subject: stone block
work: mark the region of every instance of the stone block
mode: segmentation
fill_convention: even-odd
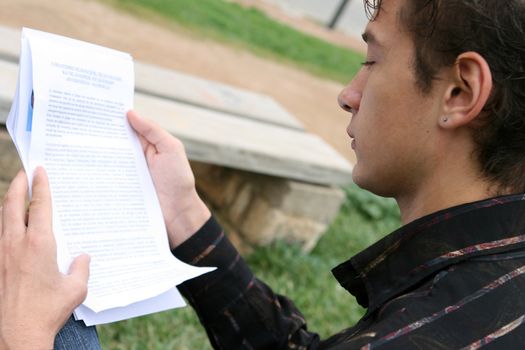
[[[247,182],[245,172],[237,171],[228,168],[197,162],[191,162],[192,169],[194,173],[198,190],[205,195],[208,201],[216,208],[220,208],[228,206],[236,199],[239,187]]]
[[[21,163],[17,152],[15,147],[12,141],[5,128],[1,128],[0,131],[0,181],[5,181],[9,182],[17,173],[21,167]]]
[[[306,217],[321,223],[328,224],[337,214],[345,197],[344,192],[338,188],[287,180],[266,182],[261,192],[265,199],[273,206],[278,208],[287,214],[293,216]]]
[[[196,178],[197,185],[202,196],[221,220],[222,225],[235,233],[231,236],[236,239],[235,245],[240,246],[244,242],[244,246],[255,246],[266,245],[277,239],[283,240],[300,244],[306,252],[311,250],[337,214],[344,199],[344,192],[337,188],[300,182],[282,178],[204,164],[192,164]]]
[[[236,196],[227,210],[227,218],[232,222],[242,222],[250,206],[256,195],[255,187],[253,183],[245,182],[239,189]]]
[[[239,226],[240,233],[250,244],[257,245],[267,245],[276,239],[276,235],[280,226],[282,226],[286,218],[281,211],[270,206],[267,201],[260,198],[256,198],[249,209]]]
[[[220,213],[216,212],[215,211],[214,216],[223,228],[227,236],[231,242],[240,253],[241,255],[245,256],[249,254],[253,251],[253,245],[249,244],[246,239],[243,238],[239,233],[237,228],[231,225],[229,221],[222,217]]]
[[[310,251],[315,245],[320,237],[327,230],[327,225],[316,221],[307,217],[296,217],[289,215],[278,208],[271,206],[266,200],[260,198],[255,198],[240,226],[239,233],[245,239],[252,245],[260,246],[266,245],[276,240],[283,240],[292,243],[296,243],[301,245],[303,250]]]
[[[277,228],[275,236],[276,239],[280,239],[289,242],[297,243],[301,245],[303,250],[308,252],[312,250],[322,235],[327,230],[327,225],[304,217],[292,217],[288,216]]]

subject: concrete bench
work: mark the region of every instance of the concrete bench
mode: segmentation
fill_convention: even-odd
[[[351,178],[351,165],[329,145],[317,136],[306,132],[300,122],[269,97],[140,62],[135,62],[136,80],[135,109],[141,114],[155,121],[184,142],[195,172],[199,189],[230,231],[250,243],[258,244],[267,243],[276,238],[290,239],[300,241],[306,249],[311,248],[319,236],[336,214],[344,196],[337,186],[348,183]],[[20,31],[0,26],[0,124],[4,124],[16,87],[20,41]],[[9,142],[4,136],[0,141]],[[6,172],[3,165],[0,172]]]

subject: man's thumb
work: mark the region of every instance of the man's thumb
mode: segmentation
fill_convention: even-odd
[[[86,292],[87,294],[87,285],[89,277],[89,272],[90,256],[86,254],[83,254],[76,257],[70,265],[68,273],[69,277],[73,278],[77,281],[82,285],[85,286]]]

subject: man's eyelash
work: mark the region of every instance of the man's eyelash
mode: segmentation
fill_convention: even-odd
[[[374,61],[364,61],[366,62],[362,62],[361,65],[366,66],[370,66],[376,62]]]

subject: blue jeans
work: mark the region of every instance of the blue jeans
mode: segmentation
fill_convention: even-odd
[[[71,316],[55,338],[54,349],[57,350],[101,350],[95,326],[86,327],[83,321],[75,321],[73,316]]]

